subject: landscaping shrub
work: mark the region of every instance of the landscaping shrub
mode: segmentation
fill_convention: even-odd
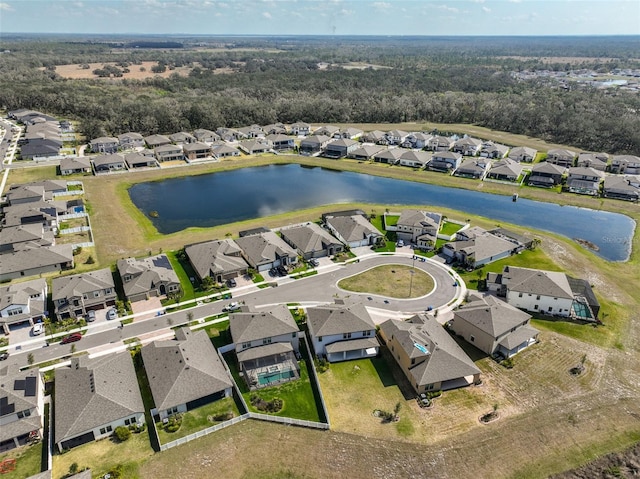
[[[234,417],[234,413],[230,410],[228,410],[228,411],[216,414],[216,415],[208,417],[209,422],[220,422],[229,420],[233,418]]]
[[[115,428],[114,434],[118,441],[123,442],[127,440],[131,437],[131,432],[128,427],[124,426],[119,426]]]
[[[500,362],[501,365],[507,369],[512,369],[514,366],[514,362],[512,358],[507,358]]]
[[[164,430],[169,433],[177,432],[181,426],[182,420],[182,414],[178,413],[170,416],[166,424],[164,424]]]
[[[318,373],[323,373],[330,369],[330,364],[326,359],[322,358],[315,360],[315,363],[316,369]]]
[[[253,406],[260,411],[271,413],[276,413],[280,411],[283,407],[283,403],[282,399],[278,398],[274,398],[270,401],[266,401],[255,394],[250,396],[250,401]]]

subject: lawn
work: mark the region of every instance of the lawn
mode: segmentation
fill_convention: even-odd
[[[159,438],[161,444],[165,444],[193,433],[207,428],[220,423],[222,421],[216,421],[212,418],[217,415],[229,412],[235,417],[240,415],[238,408],[235,403],[233,397],[228,397],[183,413],[181,427],[175,432],[166,432],[163,428],[162,422],[158,422],[156,426]]]
[[[441,224],[441,228],[439,232],[441,234],[450,236],[459,231],[462,227],[463,226],[456,223],[445,221]]]
[[[4,479],[21,479],[26,478],[41,472],[42,456],[42,442],[37,443],[29,446],[25,446],[0,454],[0,462],[9,459],[16,459],[16,467],[13,471],[0,475]]]
[[[384,218],[384,228],[385,230],[387,226],[396,226],[398,221],[400,217],[397,215],[385,215]]]
[[[396,243],[393,241],[386,240],[388,241],[385,241],[385,245],[383,247],[379,247],[375,248],[374,252],[395,252],[396,248]]]
[[[403,299],[420,297],[425,295],[432,291],[434,287],[434,282],[433,278],[422,270],[413,268],[405,265],[386,265],[373,268],[356,275],[341,280],[337,285],[341,288],[350,291],[375,294],[383,296]]]
[[[217,349],[232,342],[229,327],[229,319],[206,327],[205,330],[207,333],[213,344]]]

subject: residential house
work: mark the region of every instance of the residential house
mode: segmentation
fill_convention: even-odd
[[[110,267],[98,270],[69,276],[56,277],[52,279],[52,299],[55,314],[58,320],[70,318],[82,318],[90,311],[94,311],[115,306],[117,297],[114,281]]]
[[[605,172],[589,167],[573,167],[568,169],[567,187],[569,191],[573,193],[584,194],[594,196],[598,196],[600,191],[600,184],[605,176]]]
[[[288,132],[287,127],[282,123],[276,123],[274,124],[267,125],[262,128],[264,132],[264,134],[268,136],[273,135],[286,135]]]
[[[480,151],[480,156],[483,157],[493,159],[499,159],[506,158],[509,151],[509,147],[501,144],[495,143],[491,141],[486,141],[488,142],[483,142]]]
[[[118,135],[118,141],[121,149],[128,150],[138,148],[145,148],[145,142],[144,138],[140,133],[134,132],[129,132]]]
[[[382,239],[382,235],[367,219],[364,215],[358,214],[338,216],[325,216],[325,223],[335,237],[351,248],[365,246],[372,246]]]
[[[229,326],[241,375],[251,389],[255,389],[294,380],[299,378],[299,367],[296,359],[299,349],[299,329],[286,305],[282,304],[266,310],[255,311],[246,306],[242,307],[241,311],[230,314]]]
[[[491,162],[484,158],[480,157],[481,158],[470,158],[463,160],[459,167],[453,172],[454,176],[477,179],[483,179],[491,167]]]
[[[178,132],[168,136],[173,144],[178,145],[184,145],[197,142],[196,137],[186,132]]]
[[[323,156],[328,158],[337,159],[346,157],[360,146],[357,141],[350,139],[338,139],[328,144],[324,150]]]
[[[22,225],[5,227],[0,230],[0,254],[22,250],[32,249],[42,247],[47,247],[55,245],[55,239],[54,232],[50,230],[45,230],[44,226],[40,223],[31,223]]]
[[[260,139],[254,139],[241,142],[238,144],[238,148],[246,153],[250,155],[261,154],[269,152],[272,150],[272,145],[268,139],[267,141],[264,137]]]
[[[334,138],[334,134],[336,138],[340,138],[339,131],[340,133],[340,128],[336,126],[330,125],[326,125],[321,127],[314,131],[314,135],[316,136],[321,135],[326,136],[330,138]]]
[[[225,144],[221,144],[217,145],[213,144],[211,148],[214,158],[224,158],[229,157],[240,156],[240,151],[233,147]]]
[[[233,142],[246,139],[249,137],[237,130],[231,128],[227,128],[221,127],[216,130],[216,132],[222,141],[229,142]]]
[[[13,206],[30,203],[41,202],[52,198],[51,195],[45,195],[45,189],[43,185],[29,184],[24,184],[12,186],[6,194],[6,198],[9,205]]]
[[[510,241],[516,245],[518,252],[527,249],[531,249],[534,242],[532,237],[528,235],[524,234],[520,234],[510,230],[500,227],[487,231],[495,236],[506,239]],[[483,234],[479,231],[478,234]],[[482,230],[480,227],[479,230]]]
[[[606,171],[608,165],[609,155],[605,153],[589,153],[583,152],[578,155],[577,166],[580,167],[590,167],[602,172]]]
[[[386,133],[386,138],[387,144],[392,145],[400,145],[405,142],[410,133],[402,130],[391,130]]]
[[[419,210],[409,209],[404,209],[401,213],[395,226],[387,226],[387,230],[396,232],[397,238],[409,243],[415,244],[421,249],[432,249],[435,244],[442,220],[442,215],[436,213]],[[386,214],[385,216],[385,225],[386,223]]]
[[[63,244],[49,247],[43,247],[32,249],[21,250],[8,253],[0,254],[0,282],[5,282],[10,280],[70,269],[74,267],[73,252],[73,247],[69,244]]]
[[[515,147],[510,150],[509,154],[509,158],[515,161],[520,162],[532,163],[535,159],[537,154],[537,150],[529,147]]]
[[[267,141],[271,143],[273,149],[277,151],[286,150],[290,150],[294,149],[295,145],[294,138],[285,134],[279,133],[272,133],[274,134],[269,134],[266,138]]]
[[[640,200],[640,178],[631,176],[618,176],[610,175],[605,177],[603,189],[603,196],[607,198],[617,199],[629,201],[636,201]]]
[[[640,157],[631,155],[617,155],[612,158],[610,169],[611,173],[620,174],[629,174],[633,175],[640,174]]]
[[[54,202],[40,201],[35,202],[23,203],[5,207],[3,209],[4,216],[2,220],[2,226],[7,227],[18,226],[30,224],[40,224],[44,227],[45,231],[57,230],[59,216],[63,215],[65,211],[65,207],[58,201]]]
[[[162,296],[173,293],[179,293],[181,288],[180,281],[171,264],[167,256],[163,254],[138,259],[134,258],[121,259],[117,261],[117,268],[121,278],[125,295],[128,300],[132,302],[148,299],[153,296]]]
[[[523,245],[516,242],[507,237],[498,236],[478,228],[479,231],[475,234],[464,237],[452,242],[445,243],[442,248],[442,253],[453,260],[472,268],[477,268],[510,256],[524,249]],[[459,232],[456,236],[461,236]]]
[[[62,141],[48,138],[41,139],[30,139],[27,143],[22,145],[20,149],[20,155],[21,159],[33,159],[54,157],[60,155],[60,150],[62,147]]]
[[[40,278],[33,280],[2,286],[0,286],[0,325],[4,334],[9,334],[12,327],[27,323],[32,325],[43,320],[46,309],[47,293],[47,284],[45,279]]]
[[[486,176],[487,178],[502,181],[516,182],[521,175],[523,170],[522,164],[510,158],[504,158],[494,163]]]
[[[574,162],[577,155],[574,151],[565,149],[552,149],[547,152],[547,156],[546,160],[548,163],[560,166],[567,168],[574,166]]]
[[[191,161],[201,159],[211,158],[212,154],[212,151],[210,146],[204,143],[197,142],[190,143],[184,144],[183,149],[184,156],[187,160]]]
[[[325,357],[330,362],[376,357],[379,352],[379,344],[376,338],[376,327],[365,306],[361,303],[356,303],[349,305],[345,304],[343,300],[336,300],[335,304],[325,305],[307,308],[307,326],[315,354],[319,357]]]
[[[118,138],[112,137],[102,137],[91,140],[90,144],[91,150],[96,153],[108,154],[112,154],[117,152],[119,146],[119,142]]]
[[[66,176],[74,174],[80,174],[91,173],[91,163],[89,157],[65,157],[60,160],[59,168],[61,176]]]
[[[124,155],[116,153],[111,154],[104,154],[96,156],[92,160],[94,170],[96,174],[113,172],[126,170],[126,164]]]
[[[369,161],[373,159],[375,155],[381,152],[384,148],[383,146],[373,145],[362,145],[364,146],[355,149],[349,154],[349,158],[364,161]]]
[[[216,133],[210,130],[206,129],[198,129],[194,131],[193,135],[199,143],[200,142],[211,143],[221,140],[220,136]]]
[[[386,163],[392,165],[399,164],[401,156],[406,152],[399,148],[392,148],[383,150],[376,154],[375,154],[373,158],[375,162]]]
[[[313,258],[332,256],[343,251],[345,246],[324,229],[315,223],[307,223],[305,224],[284,228],[280,231],[283,240],[292,247],[297,249],[298,253],[306,260]]]
[[[423,149],[427,147],[429,140],[433,137],[429,133],[417,132],[408,135],[405,141],[400,145],[406,148]]]
[[[348,127],[348,128],[339,131],[337,134],[340,138],[346,139],[357,140],[362,137],[364,133],[363,131],[357,128],[352,127]],[[334,136],[335,138],[335,133]]]
[[[455,144],[455,139],[438,135],[434,135],[428,140],[425,148],[430,151],[437,152],[449,151]]]
[[[502,273],[487,279],[487,286],[490,291],[495,291],[498,295],[506,298],[507,303],[518,308],[533,312],[549,315],[578,319],[588,321],[596,321],[600,306],[589,283],[584,280],[572,278],[563,273],[510,266],[505,266]]]
[[[362,139],[364,142],[376,144],[382,144],[386,145],[388,143],[386,137],[386,133],[379,130],[375,130],[370,132],[365,133],[362,137]]]
[[[59,123],[57,122],[46,122],[27,126],[24,137],[27,141],[46,139],[53,140],[57,142],[63,142],[63,138]]]
[[[431,159],[431,154],[423,151],[416,151],[413,150],[409,151],[405,151],[401,156],[399,162],[400,166],[405,166],[422,169],[428,164]]]
[[[180,161],[184,160],[184,154],[181,146],[177,145],[168,144],[156,147],[154,149],[157,161],[161,163],[169,161]]]
[[[482,146],[482,141],[471,137],[466,136],[459,139],[454,142],[452,149],[453,152],[459,153],[464,156],[474,156],[478,155]]]
[[[149,168],[157,167],[159,166],[154,156],[147,156],[137,152],[135,153],[129,153],[125,155],[125,161],[128,169]]]
[[[22,108],[8,112],[8,117],[24,124],[28,124],[37,118],[43,118],[48,121],[53,121],[57,120],[53,117],[37,111]]]
[[[449,328],[457,335],[462,337],[468,342],[490,356],[497,354],[505,358],[511,357],[536,342],[539,332],[530,325],[531,315],[493,296],[486,296],[473,299],[454,311],[454,317],[448,324]]]
[[[528,179],[527,184],[531,186],[544,187],[551,188],[561,183],[563,175],[567,169],[563,166],[562,166],[546,162],[536,163],[532,168],[531,173]]]
[[[157,147],[170,144],[171,140],[167,137],[163,135],[151,135],[144,138],[145,143],[149,149],[153,149]]]
[[[311,130],[311,126],[307,123],[303,122],[296,122],[291,125],[290,130],[292,135],[301,136],[305,136],[309,135]]]
[[[313,135],[305,138],[300,142],[299,150],[300,154],[305,155],[313,155],[321,152],[327,145],[331,141],[330,137],[323,135]]]
[[[387,348],[417,394],[428,392],[453,389],[470,385],[480,381],[480,371],[457,343],[434,318],[423,314],[413,316],[407,321],[390,319],[380,324],[380,336]]]
[[[233,384],[227,369],[204,330],[192,332],[187,326],[176,330],[174,340],[155,341],[144,346],[141,352],[155,407],[152,411],[154,418],[165,419],[174,414],[186,412],[232,395]]]
[[[71,357],[70,365],[56,369],[55,384],[55,406],[54,410],[55,432],[55,444],[60,452],[97,440],[112,436],[117,427],[141,426],[145,424],[145,411],[131,355],[128,351],[90,359],[89,356]]]
[[[269,270],[274,267],[293,265],[297,263],[297,252],[281,238],[271,231],[268,231],[241,237],[236,240],[237,245],[241,248],[244,257],[251,267],[260,272]]]
[[[22,446],[43,438],[44,394],[43,382],[37,367],[20,371],[17,365],[11,365],[0,368],[0,453]]]
[[[247,127],[239,128],[238,130],[245,138],[254,139],[265,139],[266,134],[262,127],[256,124]]]
[[[445,172],[450,174],[458,168],[462,161],[462,155],[456,152],[442,151],[435,151],[431,159],[426,168],[431,171]]]
[[[249,265],[243,257],[241,248],[231,239],[226,239],[222,240],[214,240],[185,246],[185,252],[191,265],[201,281],[208,276],[214,279],[215,282],[221,283],[229,279],[248,274]]]

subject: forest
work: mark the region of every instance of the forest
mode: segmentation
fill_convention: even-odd
[[[630,92],[582,87],[562,89],[544,81],[523,81],[515,79],[510,72],[527,69],[565,70],[583,68],[606,72],[614,68],[640,68],[640,37],[483,38],[461,37],[349,37],[179,38],[173,37],[141,38],[3,37],[0,49],[0,109],[29,108],[41,110],[60,117],[79,120],[82,132],[89,138],[131,131],[147,134],[284,122],[335,123],[395,123],[403,121],[475,124],[502,131],[528,135],[588,150],[640,154],[640,95]],[[143,61],[157,61],[155,72],[190,66],[188,75],[151,76],[141,79],[70,79],[55,72],[58,65],[116,62],[132,70]],[[165,48],[128,49],[134,43],[165,46]],[[99,68],[105,77],[113,67]],[[542,61],[542,57],[558,57],[557,61]]]

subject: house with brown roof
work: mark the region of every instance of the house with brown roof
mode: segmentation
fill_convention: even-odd
[[[388,144],[386,137],[386,133],[382,131],[378,130],[374,130],[364,134],[362,137],[362,141],[369,143],[385,145]]]

